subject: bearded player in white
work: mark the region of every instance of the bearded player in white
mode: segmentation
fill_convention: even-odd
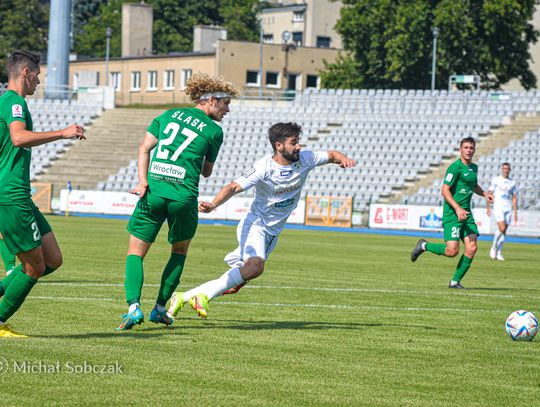
[[[258,277],[263,273],[265,262],[275,247],[279,236],[288,218],[299,202],[302,188],[310,171],[318,166],[330,163],[338,164],[341,168],[350,168],[355,166],[356,162],[340,152],[334,151],[322,152],[302,151],[299,142],[301,127],[294,123],[276,123],[269,130],[269,140],[274,153],[259,160],[245,174],[221,189],[211,202],[199,202],[199,212],[209,213],[235,195],[255,186],[255,198],[248,213],[240,222],[237,229],[238,248],[226,256],[224,260],[231,268],[217,279],[204,283],[190,291],[173,293],[168,312],[174,318],[186,302],[195,310],[200,317],[206,318],[208,313],[208,301],[218,296],[235,293],[248,281]]]
[[[493,207],[493,212],[498,228],[494,236],[493,242],[490,251],[490,258],[504,261],[502,250],[507,229],[512,220],[512,212],[516,223],[518,221],[517,206],[517,186],[514,180],[510,176],[511,167],[509,163],[503,163],[501,167],[501,175],[494,177],[489,188],[493,193],[494,198]],[[489,202],[487,204],[487,215],[490,216],[491,212]]]

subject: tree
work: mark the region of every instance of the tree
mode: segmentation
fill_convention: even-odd
[[[48,16],[48,8],[39,1],[35,0],[15,1],[17,0],[2,0],[0,3],[0,82],[7,82],[7,73],[5,68],[7,60],[7,56],[14,50],[19,49],[25,49],[43,54],[47,48]]]
[[[111,57],[117,57],[121,56],[121,26],[122,16],[121,18],[122,3],[129,2],[125,0],[110,0],[107,2],[102,2],[96,15],[88,20],[86,25],[81,30],[79,27],[79,34],[75,35],[74,49],[79,55],[90,57],[105,57],[106,49],[106,31],[107,27],[111,27],[110,54]]]
[[[257,18],[257,14],[260,10],[262,4],[257,0],[229,0],[221,2],[221,16],[223,20],[223,25],[227,28],[228,34],[228,39],[245,41],[258,42],[259,40],[259,24]]]
[[[475,74],[480,76],[484,87],[496,88],[514,78],[518,78],[525,89],[536,86],[536,77],[529,67],[530,54],[528,50],[529,44],[536,42],[539,34],[530,23],[535,10],[535,0],[343,0],[344,5],[336,29],[342,36],[346,53],[335,62],[327,64],[321,76],[324,87],[347,87],[353,84],[358,87],[385,88],[428,88],[430,83],[433,33],[433,27],[439,28],[436,74],[438,88],[447,87],[448,77],[453,74]]]

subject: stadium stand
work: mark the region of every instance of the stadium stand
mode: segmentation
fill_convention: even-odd
[[[101,115],[102,110],[100,106],[89,103],[75,101],[48,99],[37,99],[29,98],[27,101],[29,109],[32,114],[33,126],[34,131],[47,131],[65,128],[71,124],[75,123],[87,125],[91,124],[93,118]],[[32,150],[32,158],[30,170],[30,177],[33,182],[50,167],[53,161],[57,160],[74,142],[73,140],[60,140],[55,142],[35,147]]]
[[[214,195],[223,185],[237,177],[256,160],[271,151],[267,138],[268,127],[278,121],[296,121],[303,126],[305,147],[314,150],[341,149],[359,161],[359,167],[347,173],[336,167],[313,170],[303,192],[310,195],[354,196],[354,210],[364,210],[370,202],[377,202],[391,197],[453,158],[460,138],[472,136],[483,141],[490,139],[498,128],[513,121],[519,113],[535,117],[540,108],[540,91],[505,93],[483,91],[473,92],[458,92],[411,90],[354,90],[310,89],[288,104],[281,106],[258,106],[245,104],[235,105],[223,123],[225,140],[212,177],[200,181],[200,195]],[[136,160],[132,160],[116,172],[99,182],[96,188],[111,191],[125,191],[137,184]],[[417,203],[426,202],[433,191],[423,188],[415,199]],[[499,143],[503,148],[510,141],[502,139]],[[438,192],[434,198],[429,198],[429,203],[437,200]]]

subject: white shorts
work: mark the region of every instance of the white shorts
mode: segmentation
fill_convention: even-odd
[[[497,223],[499,222],[503,222],[508,225],[512,223],[512,210],[504,210],[496,208],[494,208],[493,211],[494,217]]]
[[[237,228],[237,237],[239,245],[236,249],[225,256],[224,261],[231,267],[242,267],[246,260],[252,257],[258,257],[264,260],[266,260],[277,244],[277,236],[270,235],[260,226],[254,225],[244,219],[239,224]]]

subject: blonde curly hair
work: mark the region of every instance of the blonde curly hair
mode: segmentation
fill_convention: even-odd
[[[189,96],[192,101],[199,101],[201,96],[208,93],[221,92],[228,93],[231,97],[240,95],[238,89],[233,86],[232,83],[225,81],[225,79],[221,77],[213,77],[204,73],[195,73],[188,81],[184,90],[185,94]]]

